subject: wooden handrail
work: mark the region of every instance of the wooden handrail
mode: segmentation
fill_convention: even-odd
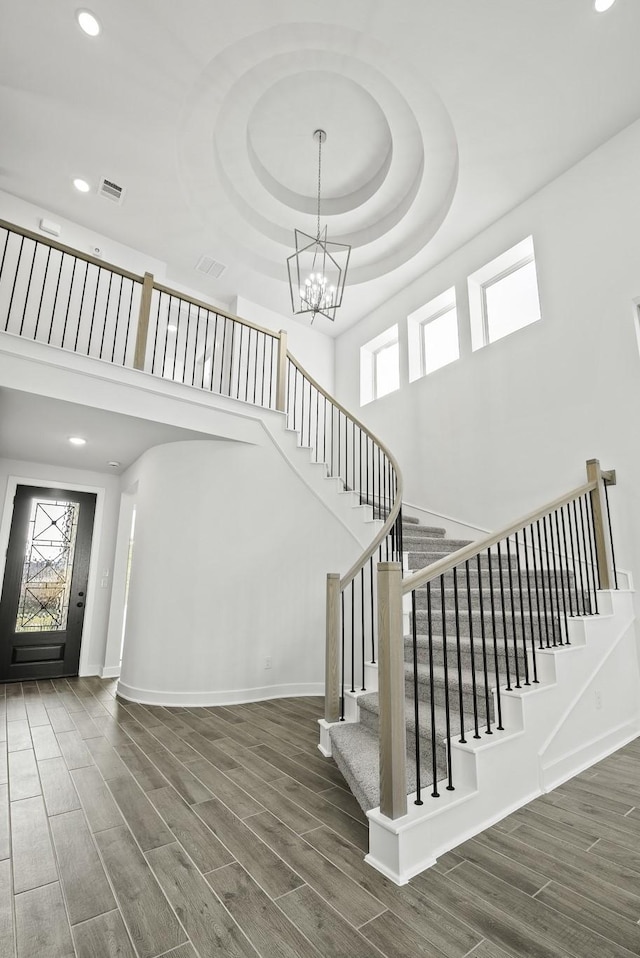
[[[0,218],[0,227],[16,234],[35,241],[93,265],[107,270],[135,282],[143,284],[146,276],[153,275],[148,273],[144,275],[137,274],[111,263],[95,257],[61,243],[41,234],[9,222]],[[268,335],[275,339],[279,338],[279,331],[268,329],[213,305],[154,281],[153,289],[182,300],[202,309],[212,312]]]
[[[30,239],[101,268],[117,274],[123,277],[142,284],[143,276],[131,272],[116,265],[82,252],[50,239],[40,234],[0,219],[0,227],[9,231]]]
[[[296,369],[328,400],[341,412],[365,433],[382,451],[387,457],[395,472],[397,485],[395,502],[382,528],[367,549],[356,561],[340,580],[341,592],[348,586],[385,538],[393,526],[402,505],[403,485],[402,473],[396,459],[384,443],[369,430],[363,423],[336,400],[319,384],[306,371],[291,354],[287,353],[289,359]]]
[[[166,294],[207,311],[223,317],[270,336],[275,339],[279,338],[279,331],[272,330],[261,326],[218,307],[200,300],[187,294],[158,283],[154,281],[153,287],[156,291]]]
[[[451,571],[454,567],[473,558],[477,555],[554,511],[581,496],[594,491],[598,485],[596,481],[589,481],[580,487],[525,516],[498,532],[468,545],[403,579],[402,586],[402,594],[407,594],[447,572]]]

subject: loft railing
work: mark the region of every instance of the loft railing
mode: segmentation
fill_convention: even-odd
[[[539,652],[569,644],[568,618],[598,614],[598,590],[618,589],[607,489],[615,480],[615,472],[602,472],[597,459],[587,462],[587,483],[498,533],[465,547],[403,580],[400,563],[381,563],[378,568],[379,623],[380,812],[393,820],[407,813],[407,739],[417,785],[415,804],[422,805],[427,794],[436,800],[444,790],[455,791],[451,743],[478,740],[506,727],[502,698],[503,692],[537,684]],[[410,635],[403,637],[403,596],[408,596]],[[409,651],[413,674],[405,675],[405,646]],[[413,704],[407,732],[406,698]]]
[[[151,274],[138,275],[0,219],[0,329],[16,335],[286,413],[288,427],[299,431],[301,444],[310,447],[315,461],[325,463],[328,477],[339,479],[345,491],[354,493],[382,525],[370,546],[344,577],[330,573],[327,582],[327,703],[325,716],[330,722],[344,716],[345,689],[365,688],[365,661],[376,661],[376,599],[375,562],[393,560],[402,555],[401,497],[402,480],[395,458],[375,436],[332,397],[288,354],[286,334],[266,329],[155,282]]]
[[[0,219],[0,314],[3,331],[89,356],[269,408],[284,410],[284,386],[281,356],[286,357],[286,336],[239,318],[155,282],[151,273],[140,276]]]

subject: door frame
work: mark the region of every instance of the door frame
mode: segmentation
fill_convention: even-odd
[[[96,590],[99,586],[98,556],[102,535],[104,504],[106,492],[105,488],[69,482],[53,473],[52,478],[32,477],[9,475],[7,479],[7,487],[0,525],[0,584],[3,582],[10,531],[13,517],[13,501],[18,486],[22,485],[46,488],[62,488],[77,492],[88,492],[96,495],[96,504],[89,562],[89,573],[87,587],[87,598],[81,638],[79,668],[79,675],[94,674],[96,663],[89,662],[90,648],[86,638],[94,633],[94,627]]]

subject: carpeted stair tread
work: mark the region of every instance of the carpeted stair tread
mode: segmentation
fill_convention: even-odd
[[[377,691],[360,696],[358,702],[360,709],[369,713],[377,718],[379,717],[379,697]],[[419,726],[421,738],[431,738],[431,709],[421,700],[419,711]],[[436,736],[436,741],[441,742],[446,736],[446,712],[444,706],[434,705],[434,713]],[[415,711],[413,699],[405,697],[405,723],[408,733],[414,733],[416,728],[415,719]]]
[[[403,534],[403,550],[406,552],[436,552],[448,555],[469,544],[470,540],[459,540],[423,535]]]
[[[441,542],[446,536],[446,531],[444,528],[418,525],[406,525],[403,521],[403,537],[416,538],[422,538],[435,539]]]
[[[331,728],[332,755],[344,777],[361,807],[366,811],[379,805],[379,744],[377,734],[359,723],[343,723]],[[416,777],[413,753],[407,759],[407,795],[416,790]],[[423,785],[432,779],[431,764],[421,760],[421,778]],[[437,766],[439,779],[446,775],[445,751],[442,747]]]

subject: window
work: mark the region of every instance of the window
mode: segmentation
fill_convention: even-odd
[[[455,289],[451,288],[408,316],[409,358],[409,377],[412,382],[459,359],[459,345]]]
[[[399,388],[399,359],[398,328],[397,323],[378,336],[361,347],[361,406],[381,397]]]
[[[472,346],[474,350],[490,344],[526,326],[538,321],[541,317],[533,242],[532,236],[524,240],[471,275],[468,280],[471,318]]]

